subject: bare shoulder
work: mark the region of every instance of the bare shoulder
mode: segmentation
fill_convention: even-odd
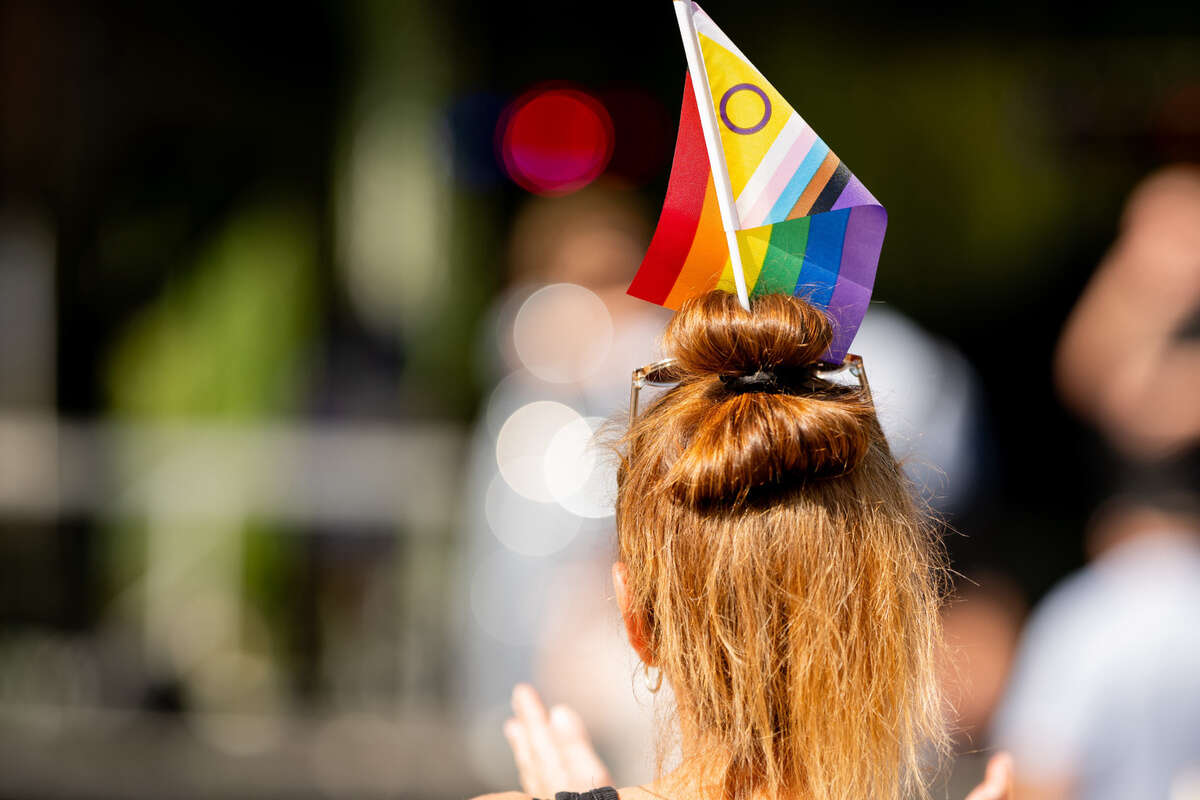
[[[618,790],[620,800],[662,800],[662,796],[647,791],[641,787],[631,787]],[[480,795],[470,800],[539,800],[531,795],[516,791],[510,791]]]
[[[663,800],[663,795],[649,789],[645,786],[622,787],[618,791],[620,800]]]

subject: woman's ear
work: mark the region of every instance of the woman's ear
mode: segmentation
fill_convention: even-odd
[[[627,567],[622,561],[616,561],[613,566],[612,572],[614,588],[618,605],[630,644],[646,666],[654,666],[653,659],[648,643],[647,621],[641,613],[636,613],[631,607],[632,600],[627,583]]]

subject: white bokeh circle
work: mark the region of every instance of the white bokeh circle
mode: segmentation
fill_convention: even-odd
[[[612,459],[604,457],[596,441],[596,434],[605,421],[598,417],[581,417],[564,425],[553,437],[548,445],[544,462],[545,482],[552,496],[564,509],[580,517],[601,518],[613,515],[616,492],[616,476]]]
[[[602,300],[590,290],[574,284],[560,283],[543,287],[528,297],[517,312],[513,325],[513,342],[516,353],[523,366],[538,379],[553,383],[568,383],[578,381],[592,374],[604,361],[612,347],[613,327],[611,315]]]
[[[581,418],[580,414],[568,406],[552,401],[536,401],[521,406],[508,417],[497,436],[496,445],[496,456],[500,474],[513,490],[531,500],[544,503],[552,502],[556,499],[547,484],[544,465],[551,441],[562,428]]]

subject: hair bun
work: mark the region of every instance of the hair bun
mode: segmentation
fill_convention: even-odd
[[[782,367],[801,367],[815,363],[828,348],[833,338],[832,324],[819,309],[801,299],[781,294],[762,295],[753,299],[751,311],[745,310],[735,296],[723,291],[715,290],[686,301],[668,325],[664,334],[664,349],[673,354],[684,373],[745,374]]]
[[[777,372],[814,365],[832,341],[832,326],[822,312],[804,300],[786,295],[766,295],[755,299],[750,312],[742,308],[735,296],[718,290],[687,300],[668,326],[664,335],[664,349],[674,356],[684,383],[672,416],[683,449],[667,468],[666,483],[680,500],[694,504],[742,498],[754,488],[846,473],[857,465],[880,434],[871,401],[856,388],[840,386],[807,376],[804,380],[737,381],[721,380],[722,376]]]

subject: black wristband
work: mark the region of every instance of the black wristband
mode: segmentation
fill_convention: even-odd
[[[555,794],[554,800],[619,800],[618,792],[611,786],[597,788],[586,792],[581,793],[565,791],[560,791]]]

